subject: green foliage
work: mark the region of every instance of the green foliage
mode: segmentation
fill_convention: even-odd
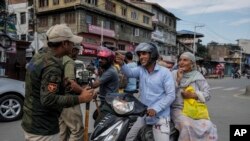
[[[197,47],[197,55],[205,60],[209,60],[210,56],[209,56],[207,47],[201,44],[198,44]]]
[[[0,11],[7,9],[6,8],[5,0],[0,0]]]

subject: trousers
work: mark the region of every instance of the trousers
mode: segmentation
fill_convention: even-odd
[[[157,124],[152,126],[153,130],[154,139],[157,141],[169,141],[170,131],[170,125],[169,123],[170,121],[164,118],[160,118],[160,119],[157,123]],[[126,137],[126,141],[134,141],[139,131],[142,127],[146,125],[145,119],[145,115],[144,117],[138,117],[137,120],[132,127],[128,133]]]
[[[64,108],[59,119],[59,128],[60,126],[59,139],[61,141],[83,141],[84,130],[82,114],[80,107],[80,105],[78,105],[68,108]]]

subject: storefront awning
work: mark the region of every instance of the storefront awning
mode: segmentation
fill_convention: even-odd
[[[83,42],[82,44],[83,48],[92,49],[92,50],[96,50],[100,47],[98,46],[100,45],[94,44]]]
[[[99,47],[97,44],[85,43],[84,41],[82,44],[83,48],[82,55],[93,56],[95,56],[97,53],[97,51]]]

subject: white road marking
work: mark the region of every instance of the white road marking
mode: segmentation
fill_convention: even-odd
[[[229,91],[239,89],[239,87],[233,87],[224,89],[222,90]]]
[[[239,91],[244,92],[246,91],[245,87],[244,89],[240,89]]]
[[[210,88],[210,90],[214,90],[224,88],[222,87],[214,87]]]

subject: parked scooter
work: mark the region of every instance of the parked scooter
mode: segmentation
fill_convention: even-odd
[[[133,94],[127,94],[111,93],[106,96],[106,99],[105,104],[109,106],[111,112],[105,115],[100,122],[96,125],[94,130],[90,137],[90,141],[125,141],[126,136],[132,126],[139,116],[144,116],[147,110],[147,106],[141,103],[138,99],[133,96]],[[153,136],[152,127],[148,125],[147,125],[140,130],[137,137],[137,141],[146,141],[150,139],[150,141],[154,141]],[[172,130],[171,134],[172,134],[176,136],[176,130]]]
[[[246,72],[246,76],[249,80],[250,78],[250,69],[247,69]]]
[[[240,80],[241,76],[240,73],[237,72],[233,74],[233,79],[239,78]]]

